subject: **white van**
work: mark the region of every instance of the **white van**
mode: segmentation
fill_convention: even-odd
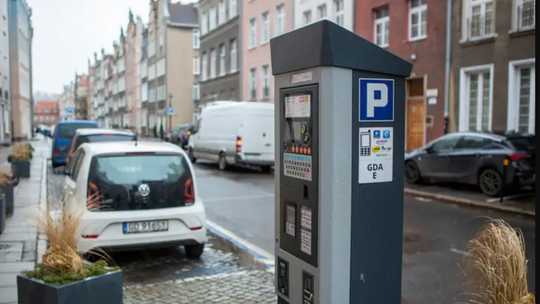
[[[275,157],[274,144],[274,104],[258,102],[216,102],[206,107],[202,112],[196,123],[192,134],[189,139],[188,148],[189,157],[193,163],[198,159],[218,161],[220,170],[225,170],[228,165],[235,165],[256,166],[261,168],[263,172],[270,172],[274,164]]]

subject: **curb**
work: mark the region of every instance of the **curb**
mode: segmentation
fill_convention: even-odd
[[[252,258],[252,262],[264,268],[268,271],[273,271],[275,264],[275,259],[273,255],[256,246],[241,238],[233,233],[209,220],[206,220],[208,233],[233,247],[238,250],[246,253]]]
[[[40,189],[40,198],[38,208],[38,212],[44,212],[47,202],[47,175],[48,159],[43,157],[43,162],[42,175]],[[36,263],[41,263],[44,255],[47,249],[47,238],[42,232],[40,227],[38,227],[38,231],[36,249]]]
[[[428,192],[416,190],[409,189],[405,188],[404,193],[407,195],[428,198],[446,202],[453,203],[459,205],[469,206],[487,209],[495,210],[497,211],[511,213],[523,216],[535,218],[535,211],[529,211],[514,207],[496,204],[487,203],[463,198],[459,198],[452,196],[440,194],[436,194]]]

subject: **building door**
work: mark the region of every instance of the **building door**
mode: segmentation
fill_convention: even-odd
[[[407,80],[407,102],[406,125],[407,129],[406,142],[406,150],[409,151],[422,147],[424,144],[425,122],[426,118],[425,116],[426,110],[425,105],[424,82],[424,78],[419,78],[415,79],[411,79]]]

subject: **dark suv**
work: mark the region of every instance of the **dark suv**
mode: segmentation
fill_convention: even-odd
[[[518,186],[530,185],[534,188],[535,180],[535,135],[517,134],[496,135],[491,133],[473,132],[460,132],[443,136],[422,148],[405,155],[405,178],[407,182],[412,184],[420,182],[424,179],[447,182],[454,182],[477,185],[483,193],[489,196],[499,196],[503,188],[504,165],[507,164],[505,185]]]

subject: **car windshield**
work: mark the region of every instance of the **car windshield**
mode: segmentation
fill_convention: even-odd
[[[79,129],[93,128],[97,128],[96,126],[92,124],[82,123],[70,123],[68,124],[63,124],[59,126],[58,133],[60,138],[67,138],[72,139],[75,134],[75,132]]]
[[[134,141],[137,139],[135,135],[112,134],[93,134],[95,135],[83,136],[78,136],[75,145],[74,150],[75,150],[81,145],[84,143],[108,142]]]
[[[108,211],[131,210],[168,208],[185,206],[186,203],[192,203],[194,199],[191,171],[186,159],[181,154],[136,154],[132,155],[99,156],[92,159],[89,177],[89,187],[99,198],[100,211]]]
[[[535,149],[535,136],[525,136],[521,137],[512,137],[508,138],[508,141],[519,151],[530,151]]]

